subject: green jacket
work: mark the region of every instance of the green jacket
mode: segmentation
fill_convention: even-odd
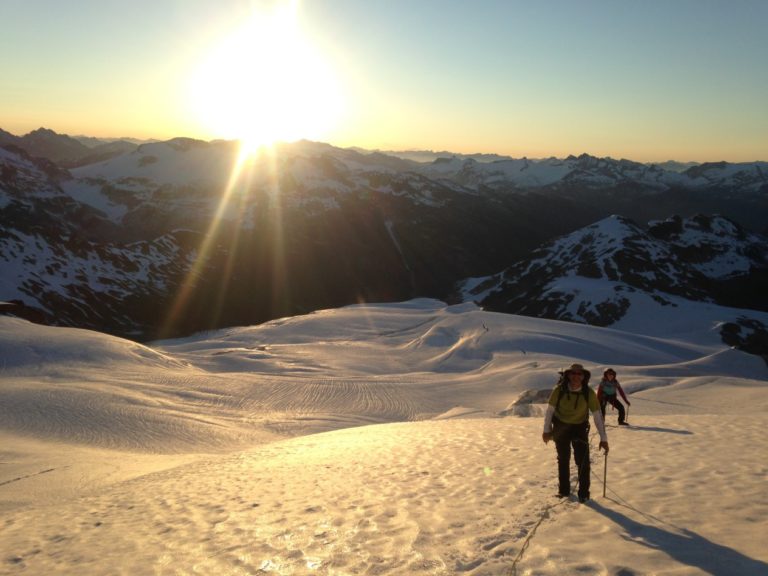
[[[589,412],[600,411],[597,395],[593,389],[588,387],[588,402],[585,402],[583,390],[571,391],[566,387],[566,391],[561,391],[561,386],[557,385],[552,392],[548,401],[549,405],[555,408],[554,416],[562,422],[570,424],[579,424],[585,422],[588,418]]]

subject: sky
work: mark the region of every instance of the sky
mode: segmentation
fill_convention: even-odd
[[[0,47],[0,127],[18,136],[43,126],[64,134],[164,139],[183,135],[203,139],[238,138],[255,146],[277,140],[312,139],[338,145],[387,150],[446,150],[464,153],[492,153],[534,158],[584,153],[643,161],[751,161],[768,159],[768,37],[764,33],[768,4],[762,0],[650,0],[642,2],[544,0],[537,2],[510,0],[446,1],[356,0],[134,0],[2,0]]]
[[[665,310],[682,330],[672,330],[631,309],[633,331],[486,312],[471,304],[449,306],[434,300],[421,299],[400,303],[357,305],[145,345],[87,330],[39,325],[0,315],[0,564],[3,574],[268,574],[481,576],[587,574],[634,575],[765,575],[768,571],[768,498],[765,491],[768,412],[765,361],[721,344],[711,323],[745,312],[695,302]],[[617,412],[606,410],[609,455],[598,452],[595,425],[590,433],[591,500],[557,499],[556,448],[542,441],[544,403],[517,403],[529,391],[551,391],[560,369],[578,361],[591,371],[593,388],[607,365],[613,367],[629,401],[628,427],[617,427]],[[572,463],[571,491],[577,490]]]

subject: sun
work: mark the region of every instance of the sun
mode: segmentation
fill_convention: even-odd
[[[282,141],[294,141],[300,139],[325,140],[336,124],[343,106],[337,79],[328,59],[302,33],[298,20],[298,3],[293,1],[279,4],[270,11],[256,9],[246,22],[223,38],[207,52],[192,75],[188,91],[189,102],[193,113],[204,130],[215,138],[239,139],[244,150],[250,151]]]

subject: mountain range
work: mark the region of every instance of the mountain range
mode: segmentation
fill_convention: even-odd
[[[0,128],[0,146],[16,146],[31,156],[46,158],[64,167],[74,167],[104,160],[134,150],[138,144],[136,140],[124,139],[111,139],[105,140],[89,137],[73,137],[57,133],[52,130],[44,128],[40,128],[22,136],[16,136]]]
[[[472,299],[488,309],[610,326],[617,325],[638,295],[663,307],[691,300],[741,310],[720,328],[740,346],[760,350],[760,326],[749,325],[748,310],[765,310],[768,191],[768,162],[664,166],[583,155],[538,160],[442,154],[432,161],[415,161],[405,153],[372,152],[307,141],[277,145],[272,153],[240,160],[237,143],[178,138],[163,142],[98,141],[68,137],[43,128],[20,138],[0,130],[0,298],[13,313],[55,324],[86,327],[143,340],[224,326],[241,325],[362,301],[392,301],[424,296],[447,300]]]

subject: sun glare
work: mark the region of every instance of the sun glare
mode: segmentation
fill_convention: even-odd
[[[198,66],[191,79],[189,90],[190,105],[201,126],[214,138],[239,139],[244,150],[250,152],[278,141],[305,139],[319,140],[326,139],[336,123],[342,109],[341,96],[337,81],[329,62],[301,31],[298,21],[298,4],[295,0],[277,5],[272,11],[254,11],[248,21],[213,46]]]

